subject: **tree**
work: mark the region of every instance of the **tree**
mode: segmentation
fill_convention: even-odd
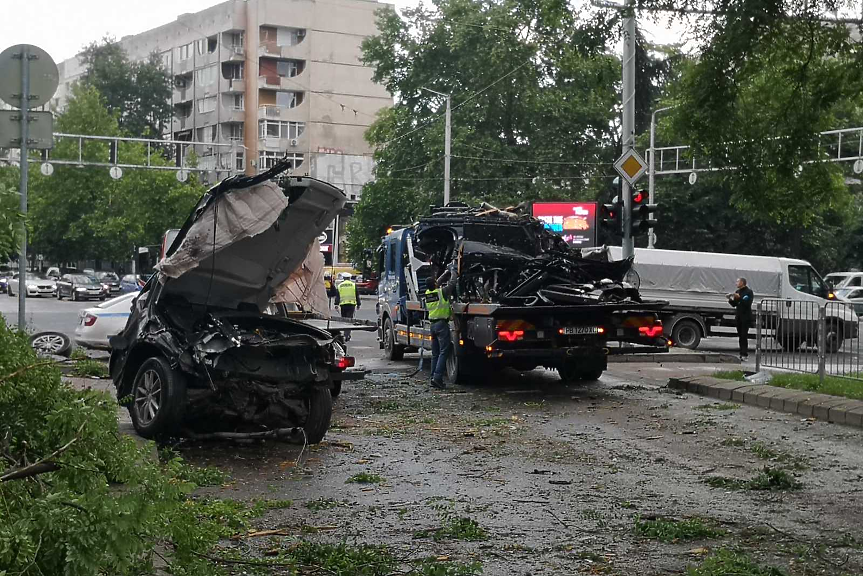
[[[33,229],[32,242],[34,249],[57,261],[71,261],[82,259],[127,260],[133,246],[157,244],[166,229],[180,226],[204,191],[194,176],[186,183],[177,182],[173,171],[152,169],[127,169],[121,179],[113,180],[105,168],[58,165],[50,178],[35,173],[31,185],[30,221]],[[119,136],[121,132],[116,116],[108,111],[104,100],[95,88],[88,86],[76,86],[65,110],[57,119],[57,130],[68,133]],[[120,143],[118,155],[123,162],[142,164],[146,162],[147,150],[141,143]],[[108,162],[110,144],[97,141],[88,141],[83,144],[82,155],[84,160]],[[76,160],[78,156],[77,140],[60,139],[52,152],[52,158],[59,160]],[[156,166],[168,166],[169,162],[154,153],[150,161]]]
[[[135,137],[159,137],[165,132],[172,115],[171,99],[172,93],[172,80],[170,74],[166,71],[158,54],[153,52],[146,61],[130,62],[123,47],[111,38],[107,37],[100,43],[92,43],[81,53],[81,61],[87,68],[83,81],[87,85],[96,88],[104,98],[108,111],[117,117],[119,128],[128,135]]]
[[[366,187],[349,228],[349,244],[352,257],[377,243],[388,225],[413,221],[430,204],[440,204],[443,195],[444,100],[421,90],[425,87],[453,96],[451,199],[470,202],[485,201],[507,205],[542,198],[593,198],[605,184],[613,155],[616,87],[620,77],[619,60],[605,52],[614,25],[604,18],[580,19],[563,0],[439,0],[432,11],[422,7],[404,12],[405,21],[389,8],[378,12],[379,35],[363,42],[364,63],[375,67],[375,79],[398,97],[395,107],[384,111],[365,136],[376,148],[376,181]]]
[[[22,216],[20,212],[20,199],[18,189],[18,179],[19,173],[17,168],[12,167],[0,168],[0,261],[4,262],[9,260],[12,255],[18,253],[20,238],[20,229]]]

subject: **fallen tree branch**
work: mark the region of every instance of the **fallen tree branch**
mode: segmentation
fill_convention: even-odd
[[[198,433],[188,430],[184,431],[184,435],[189,438],[195,440],[208,440],[213,439],[236,440],[259,440],[264,439],[289,440],[299,436],[300,431],[304,432],[302,428],[295,427],[293,428],[281,428],[272,430],[257,432],[224,432]]]
[[[228,559],[196,552],[192,552],[193,555],[208,560],[212,562],[230,565],[242,565],[255,566],[265,568],[269,567],[276,568],[298,568],[306,570],[313,570],[336,576],[335,572],[320,566],[297,564],[299,563],[273,562],[250,560]]]
[[[31,477],[41,474],[57,470],[61,468],[61,464],[51,461],[64,452],[74,444],[79,439],[86,424],[86,420],[81,425],[72,439],[49,455],[29,465],[17,469],[13,469],[0,477],[0,482],[3,482]]]
[[[7,375],[0,378],[0,384],[23,373],[30,370],[38,367],[43,366],[54,364],[59,364],[67,362],[67,360],[46,360],[48,361],[43,361],[24,366]]]

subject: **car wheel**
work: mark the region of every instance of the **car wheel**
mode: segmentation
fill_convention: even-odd
[[[176,432],[181,422],[186,402],[186,383],[183,375],[172,369],[166,360],[160,357],[154,357],[145,361],[139,369],[134,381],[132,399],[129,409],[133,425],[138,434],[146,438],[164,437]]]
[[[78,296],[77,292],[73,289],[71,292],[71,297],[72,301],[78,301]]]
[[[580,373],[574,362],[567,362],[557,367],[558,374],[562,381],[567,382],[573,382],[580,379]]]
[[[386,357],[388,360],[397,361],[403,359],[404,347],[397,344],[396,337],[391,319],[387,318],[385,322],[383,331],[384,335],[384,348]]]
[[[332,399],[336,399],[340,395],[342,388],[342,380],[336,380],[332,381],[331,380],[330,391]]]
[[[828,353],[834,354],[840,351],[844,343],[844,335],[842,323],[830,322],[827,325],[825,337],[826,351]]]
[[[56,355],[68,357],[71,353],[73,345],[71,339],[63,333],[57,332],[41,332],[30,336],[30,345],[39,353]]]
[[[311,392],[307,400],[308,410],[308,415],[303,428],[306,437],[306,441],[310,444],[317,444],[322,440],[330,426],[333,403],[330,388],[324,387],[316,387]]]
[[[700,327],[695,321],[683,319],[675,323],[672,334],[673,345],[688,349],[696,349],[699,345],[702,337]]]

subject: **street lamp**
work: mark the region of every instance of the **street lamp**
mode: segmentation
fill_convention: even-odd
[[[420,89],[446,98],[445,129],[445,154],[444,177],[444,198],[443,203],[445,207],[448,204],[450,199],[450,168],[451,146],[451,94],[447,94],[423,87]]]
[[[656,114],[665,111],[675,108],[677,106],[670,106],[653,110],[651,117],[650,133],[649,166],[649,195],[648,204],[655,204],[655,162],[654,158],[655,152],[655,134]],[[648,248],[654,248],[655,235],[652,226],[648,231]]]

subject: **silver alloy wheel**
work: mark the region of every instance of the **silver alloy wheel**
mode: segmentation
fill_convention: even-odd
[[[34,337],[31,343],[32,347],[37,351],[52,354],[56,354],[63,349],[65,342],[61,336],[56,334],[45,334]]]
[[[160,408],[162,384],[160,376],[156,370],[150,369],[143,374],[136,387],[134,405],[139,423],[143,425],[148,425],[154,420],[158,413]]]

